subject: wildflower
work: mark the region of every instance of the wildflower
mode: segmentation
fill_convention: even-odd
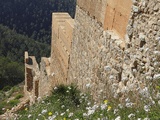
[[[114,109],[114,114],[118,114],[116,113],[120,110],[117,109]]]
[[[60,114],[62,117],[65,113],[66,112]]]
[[[83,116],[85,117],[89,116],[85,113],[83,113]]]
[[[122,104],[118,104],[118,106],[121,110],[123,107],[123,105]]]
[[[132,108],[133,104],[134,103],[129,102],[131,103],[126,103],[126,107],[128,108]]]
[[[107,111],[111,110],[111,106],[108,106],[108,107]]]
[[[43,109],[41,113],[44,114],[47,112],[47,109],[44,109],[44,111]]]
[[[29,110],[27,109],[29,108],[25,108],[25,111]]]
[[[108,100],[104,100],[104,104],[107,104],[108,102]]]
[[[150,118],[144,118],[144,120],[150,120]]]
[[[54,86],[54,90],[57,90],[59,88],[55,87]]]
[[[63,120],[66,120],[66,118],[63,118]]]
[[[102,104],[101,106],[101,110],[102,110],[106,109],[107,105],[106,104]]]
[[[121,117],[119,116],[114,119],[116,120],[121,120]]]
[[[71,87],[69,85],[68,89],[71,90]]]
[[[52,116],[52,112],[49,112],[48,115],[51,116]]]
[[[135,115],[135,114],[132,113],[128,115],[129,120],[130,119],[136,116]]]
[[[148,112],[150,111],[150,106],[146,105],[145,104],[144,109],[147,113]]]
[[[28,117],[29,118],[33,115],[29,114]]]
[[[61,108],[64,108],[65,106],[66,105],[62,105]]]
[[[41,116],[43,114],[38,114],[38,116]]]
[[[159,106],[160,104],[160,99],[158,102]]]
[[[5,109],[6,108],[2,108],[3,112]]]
[[[73,113],[69,113],[68,117],[72,117],[73,115]]]
[[[69,112],[69,109],[67,109],[66,112]]]
[[[65,91],[68,93],[69,93],[69,90]]]
[[[88,115],[94,114],[95,110],[92,110],[92,109],[88,111]]]
[[[140,118],[136,119],[139,120],[143,120]]]

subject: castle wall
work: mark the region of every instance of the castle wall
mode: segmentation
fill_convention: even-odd
[[[141,92],[148,83],[154,80],[158,80],[159,73],[160,71],[159,67],[160,63],[160,48],[160,27],[159,23],[160,19],[160,9],[156,6],[160,6],[159,2],[155,0],[152,1],[144,0],[142,2],[138,2],[134,1],[129,18],[129,20],[126,31],[125,38],[121,40],[121,36],[117,35],[115,31],[106,30],[100,25],[98,19],[94,19],[93,17],[88,15],[88,11],[86,5],[90,5],[87,3],[78,1],[76,10],[76,14],[74,31],[73,36],[72,47],[69,66],[68,83],[75,82],[81,89],[86,90],[90,90],[93,95],[95,99],[99,99],[101,95],[103,97],[108,97],[111,95],[115,97],[122,97],[130,91]]]
[[[68,65],[69,59],[69,58],[71,50],[72,35],[74,24],[74,20],[70,17],[68,13],[53,13],[52,16],[52,37],[51,54],[51,65],[50,70],[52,75],[51,76],[52,81],[54,81],[54,84],[65,84],[66,82],[68,70],[69,63]]]

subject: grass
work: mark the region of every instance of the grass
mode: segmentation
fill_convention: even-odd
[[[22,90],[22,88],[18,86],[11,87],[7,86],[2,90],[0,92],[0,114],[6,113],[5,112],[9,109],[10,109],[18,104],[20,101],[19,99],[22,97],[23,97]]]
[[[145,120],[160,120],[160,113],[159,115],[160,108],[160,104],[158,104],[158,100],[153,101],[155,102],[154,104],[150,104],[142,103],[142,104],[138,106],[129,100],[129,98],[125,99],[126,103],[124,104],[119,104],[118,100],[113,99],[107,100],[102,100],[99,104],[93,101],[91,96],[86,94],[79,91],[76,86],[72,85],[68,86],[61,85],[56,87],[55,87],[51,96],[45,98],[44,100],[40,101],[32,106],[26,108],[18,113],[18,120],[29,120],[27,119],[34,120]]]

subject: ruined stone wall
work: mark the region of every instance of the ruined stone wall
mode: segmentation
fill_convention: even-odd
[[[31,105],[32,104],[35,102],[39,95],[39,88],[40,72],[39,67],[35,58],[35,56],[29,56],[27,51],[26,53],[25,51],[25,79],[24,92],[25,98],[26,96],[29,100]]]
[[[90,90],[93,95],[95,99],[99,99],[101,94],[104,97],[111,95],[115,97],[121,97],[130,91],[137,91],[141,92],[147,84],[147,82],[151,82],[160,78],[160,72],[159,68],[160,64],[160,47],[160,4],[159,0],[144,0],[140,2],[134,1],[131,8],[131,12],[129,16],[129,20],[126,31],[125,38],[121,40],[121,37],[117,35],[115,31],[106,30],[99,24],[98,19],[94,19],[93,17],[88,15],[88,11],[80,6],[83,6],[79,0],[76,10],[75,26],[70,59],[69,68],[68,81],[69,83],[73,82],[77,84],[80,88],[86,90]]]

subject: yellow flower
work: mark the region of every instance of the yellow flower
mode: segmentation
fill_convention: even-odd
[[[111,106],[108,106],[108,107],[107,111],[111,110]]]
[[[29,108],[25,108],[25,111],[29,110],[27,109]]]
[[[52,112],[49,112],[48,115],[51,116],[52,116]]]
[[[108,102],[108,100],[104,100],[104,104],[107,104]]]
[[[65,120],[66,120],[66,118],[62,119]]]

